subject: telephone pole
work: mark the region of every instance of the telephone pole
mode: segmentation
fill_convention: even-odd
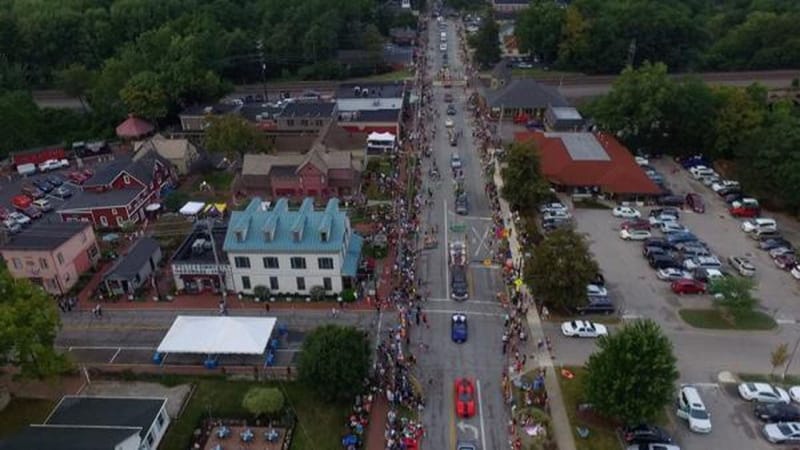
[[[263,45],[263,41],[259,38],[256,42],[257,49],[258,51],[261,70],[262,82],[264,101],[268,103],[268,95],[266,81],[266,65],[264,57]]]

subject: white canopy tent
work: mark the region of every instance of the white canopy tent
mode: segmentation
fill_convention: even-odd
[[[273,317],[242,317],[220,316],[178,316],[157,348],[157,353],[181,353],[215,355],[220,354],[257,355],[264,354],[277,320]]]
[[[394,142],[395,136],[391,133],[387,132],[383,133],[373,132],[368,135],[367,139],[369,143],[369,141]]]
[[[194,216],[201,212],[205,208],[205,203],[200,202],[188,201],[179,211],[180,214],[186,216]]]

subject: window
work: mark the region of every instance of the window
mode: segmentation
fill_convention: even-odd
[[[301,126],[307,126],[309,125],[309,121],[304,119],[300,121]]]
[[[159,426],[163,426],[165,420],[164,417],[164,411],[161,411],[158,416],[157,421],[157,422]]]
[[[13,258],[13,264],[16,269],[22,269],[23,266],[21,260],[18,258]]]
[[[323,121],[321,120],[316,120],[315,123],[316,126],[323,126]]]
[[[152,447],[152,446],[154,442],[154,438],[152,434],[153,433],[149,433],[146,440],[147,440],[148,447]]]
[[[48,269],[48,267],[47,260],[44,258],[40,258],[40,265],[42,269]]]
[[[118,213],[116,208],[112,208],[112,213],[113,215],[117,215]]]
[[[130,184],[130,177],[128,175],[124,175],[123,178],[124,184]]]
[[[293,127],[294,125],[294,120],[287,120],[287,122],[286,123],[288,127]]]
[[[302,291],[306,289],[304,277],[297,277],[296,279],[297,285],[297,289],[301,291]]]
[[[236,268],[250,268],[250,261],[248,257],[245,257],[239,256],[234,258],[234,263]]]
[[[290,261],[291,261],[291,268],[294,269],[306,269],[306,262],[304,257],[292,257]]]
[[[104,216],[100,216],[100,222],[102,226],[107,227],[108,225],[108,221],[106,217]]]
[[[57,259],[59,264],[64,264],[64,260],[65,261],[62,253],[59,252],[57,255]]]
[[[273,291],[278,291],[279,289],[279,285],[278,278],[276,277],[270,277],[269,280],[270,286],[270,290]]]
[[[319,257],[318,260],[319,269],[333,269],[334,265],[333,258],[327,257]]]
[[[279,268],[279,264],[278,259],[277,257],[264,257],[263,260],[264,268],[269,269],[277,269]]]
[[[333,289],[332,286],[332,279],[329,277],[324,277],[323,280],[323,286],[325,290],[326,291],[330,291]]]
[[[117,225],[121,227],[123,226],[124,222],[124,221],[123,217],[119,216],[117,216],[116,219]]]
[[[242,276],[241,278],[243,291],[244,290],[250,290],[251,288],[251,284],[249,276]]]

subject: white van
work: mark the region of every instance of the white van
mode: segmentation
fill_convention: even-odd
[[[771,218],[754,218],[752,219],[746,220],[742,223],[741,227],[743,231],[747,233],[759,231],[777,231],[777,224],[775,220]]]
[[[697,433],[702,433],[706,434],[711,432],[711,423],[710,416],[702,400],[696,387],[692,385],[685,384],[681,386],[678,394],[677,403],[677,410],[676,414],[680,418],[687,420],[690,430]]]
[[[440,34],[440,41],[443,42],[447,42],[447,33],[444,31],[443,30]]]

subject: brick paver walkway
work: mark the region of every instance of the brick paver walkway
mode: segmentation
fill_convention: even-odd
[[[379,393],[373,404],[370,412],[369,425],[366,437],[366,450],[385,450],[386,441],[384,435],[385,426],[388,410],[388,404],[385,397]]]

